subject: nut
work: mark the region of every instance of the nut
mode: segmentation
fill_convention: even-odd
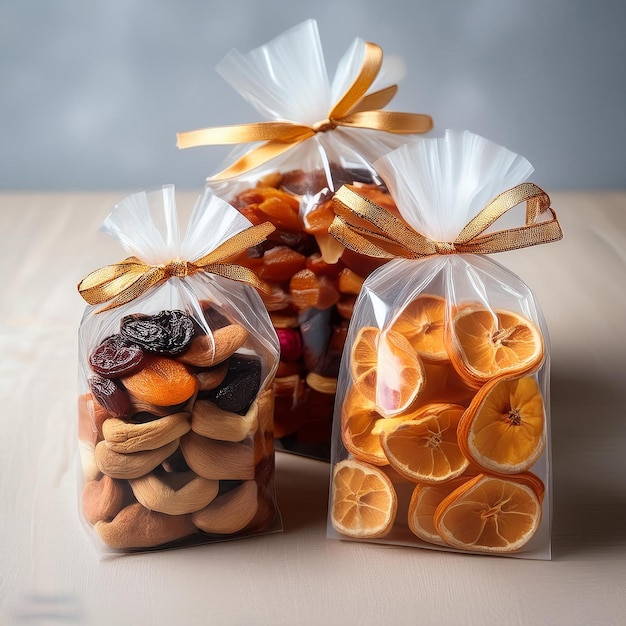
[[[111,450],[105,441],[98,443],[95,449],[95,457],[98,468],[105,474],[115,478],[134,479],[149,473],[171,455],[178,448],[179,440],[177,439],[157,449],[137,452],[130,454],[124,454]]]
[[[179,412],[144,423],[132,423],[116,418],[110,418],[103,424],[103,433],[108,447],[113,451],[127,454],[142,451],[157,449],[181,437],[191,429],[188,412]]]
[[[100,521],[96,523],[95,528],[98,534],[105,543],[112,548],[119,549],[137,549],[154,547],[184,538],[196,532],[190,515],[171,515],[149,510],[139,503],[134,503],[121,510],[111,522]]]
[[[87,482],[98,479],[102,474],[95,459],[95,446],[91,443],[79,440],[79,454],[84,478]]]
[[[194,406],[191,421],[191,429],[196,433],[205,437],[222,441],[236,442],[241,441],[254,434],[257,428],[258,404],[255,400],[244,416],[220,408],[210,400],[198,400]]]
[[[195,376],[198,378],[200,391],[209,391],[218,387],[224,380],[228,372],[228,362],[222,362],[222,363],[210,369],[198,371]]]
[[[122,483],[104,474],[99,480],[93,480],[86,483],[83,489],[82,498],[82,510],[86,519],[90,524],[94,524],[99,521],[109,521],[113,519],[123,507],[125,494],[124,488]]]
[[[206,334],[202,334],[195,337],[191,343],[190,348],[176,358],[177,360],[185,364],[200,367],[209,367],[221,363],[235,352],[244,344],[248,337],[248,332],[244,327],[237,324],[231,324],[213,331],[213,336]]]
[[[249,480],[219,496],[207,506],[201,510],[192,514],[192,521],[202,531],[215,534],[232,534],[242,530],[254,519],[258,508],[258,489],[255,480]]]
[[[190,471],[179,473],[174,473],[158,476],[153,473],[130,481],[133,492],[137,500],[148,509],[172,515],[181,515],[197,511],[207,506],[217,495],[219,491],[219,481],[205,479]]]
[[[253,451],[251,446],[241,443],[211,440],[191,431],[180,440],[181,448],[185,459],[190,468],[199,475],[211,480],[248,480],[254,478],[254,466]]]

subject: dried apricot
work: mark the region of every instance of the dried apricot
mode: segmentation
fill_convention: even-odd
[[[123,385],[131,394],[137,400],[159,406],[170,406],[182,403],[189,399],[198,390],[199,384],[198,379],[191,373],[184,364],[166,357],[153,356],[146,359],[145,367],[137,373],[122,378]]]

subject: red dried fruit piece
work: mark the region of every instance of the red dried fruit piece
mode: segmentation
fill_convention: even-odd
[[[147,358],[144,368],[136,373],[122,378],[123,384],[136,400],[158,406],[171,406],[180,404],[186,401],[196,392],[199,386],[198,380],[187,368],[184,364],[169,358],[152,356]]]
[[[298,252],[285,246],[277,246],[266,251],[263,257],[263,266],[258,270],[259,275],[263,280],[272,281],[285,281],[290,279],[292,275],[303,269],[306,263],[306,257]]]
[[[130,414],[132,410],[131,401],[125,389],[116,380],[102,377],[104,376],[96,375],[89,378],[88,383],[94,400],[104,408],[111,417],[123,417]]]
[[[98,345],[92,352],[89,357],[89,362],[92,369],[97,373],[107,378],[114,378],[134,373],[143,367],[144,353],[141,347],[135,344],[128,344],[121,335],[117,334],[107,338]]]
[[[283,328],[281,329],[276,329],[280,346],[280,357],[282,361],[289,362],[295,362],[299,360],[302,355],[302,339],[300,333],[296,330],[288,328]]]

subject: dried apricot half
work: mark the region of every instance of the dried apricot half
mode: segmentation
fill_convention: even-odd
[[[488,383],[479,391],[461,419],[458,432],[460,447],[470,459],[485,470],[493,473],[517,474],[530,468],[540,456],[546,446],[546,422],[544,405],[542,395],[537,383],[533,377],[497,379]]]
[[[330,518],[333,526],[338,532],[349,537],[367,539],[383,537],[389,533],[394,523],[397,510],[397,497],[390,479],[379,468],[354,459],[350,459],[338,462],[334,468],[331,491]]]
[[[506,375],[520,375],[531,371],[541,363],[544,357],[544,346],[541,333],[534,323],[517,312],[496,309],[492,310],[479,305],[467,305],[459,308],[452,319],[445,336],[448,352],[455,367],[467,381],[478,387],[494,377]]]

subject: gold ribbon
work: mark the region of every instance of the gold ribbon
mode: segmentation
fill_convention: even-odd
[[[208,128],[187,132],[177,133],[177,146],[182,149],[206,145],[233,144],[252,142],[265,142],[252,150],[210,179],[217,181],[244,173],[287,151],[299,143],[314,136],[317,132],[326,132],[337,127],[365,128],[399,134],[423,133],[432,129],[433,123],[430,115],[379,110],[391,101],[397,91],[396,85],[365,95],[382,67],[383,52],[377,44],[366,42],[364,60],[354,80],[346,92],[332,108],[327,118],[310,126],[289,121],[273,121]]]
[[[99,313],[130,302],[153,287],[174,277],[183,279],[200,271],[247,283],[266,292],[268,286],[262,281],[248,268],[228,262],[226,260],[262,242],[276,228],[269,222],[250,227],[234,235],[206,255],[192,262],[176,259],[161,265],[148,265],[133,256],[129,257],[118,263],[100,268],[92,272],[78,284],[79,294],[91,305],[108,302],[108,305],[97,311]]]
[[[404,222],[370,200],[361,196],[347,186],[341,187],[332,200],[336,215],[329,229],[330,233],[347,248],[368,256],[391,259],[398,257],[417,259],[433,255],[459,253],[488,254],[517,249],[560,240],[563,234],[554,211],[550,206],[550,197],[534,183],[526,182],[501,193],[486,206],[466,225],[453,242],[440,242],[432,240],[411,228]],[[482,234],[508,211],[523,202],[527,202],[525,223],[521,226]],[[537,221],[547,210],[553,218],[543,221]]]

